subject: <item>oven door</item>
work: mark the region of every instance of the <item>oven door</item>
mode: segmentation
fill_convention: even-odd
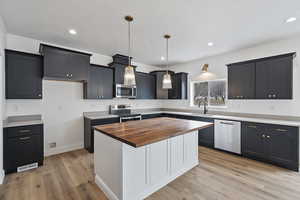
[[[136,98],[136,87],[134,86],[130,87],[118,84],[116,86],[116,97],[119,98]]]

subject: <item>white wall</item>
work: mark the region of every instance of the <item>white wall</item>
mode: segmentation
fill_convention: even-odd
[[[3,122],[2,124],[5,111],[4,91],[4,79],[5,75],[4,58],[4,52],[6,41],[6,32],[3,20],[2,19],[0,15],[0,185],[2,182],[4,177],[3,168]]]
[[[186,63],[173,66],[169,68],[177,72],[188,72],[191,80],[200,74],[202,65],[206,63],[209,64],[209,71],[215,73],[218,79],[227,78],[227,69],[226,64],[247,60],[264,57],[293,52],[297,52],[297,56],[294,60],[294,71],[293,94],[294,92],[293,100],[233,100],[227,101],[227,109],[220,109],[224,111],[246,113],[253,113],[277,115],[281,115],[300,116],[300,44],[300,35],[287,39],[264,44],[249,48],[235,51],[220,55],[205,58]],[[189,105],[189,101],[182,101],[174,100],[172,101],[165,101],[163,104],[164,107],[177,108],[191,108]],[[218,110],[214,108],[209,108],[212,110]],[[197,107],[192,109],[198,109]]]
[[[83,112],[94,111],[107,111],[110,104],[123,103],[129,104],[133,106],[133,108],[150,108],[161,107],[163,101],[155,100],[127,100],[123,99],[117,100],[83,100],[83,84],[74,82],[50,81],[43,80],[43,100],[6,100],[6,116],[34,114],[43,114],[45,137],[45,150],[46,154],[51,154],[78,148],[83,147]],[[32,53],[38,53],[39,45],[40,41],[35,40],[14,35],[8,34],[7,37],[7,48]],[[106,65],[112,61],[111,57],[93,53],[91,60],[92,63],[97,64]],[[134,63],[139,67],[136,70],[146,72],[159,69],[155,67],[137,63]],[[57,142],[57,148],[53,149],[49,149],[47,145],[51,142]]]

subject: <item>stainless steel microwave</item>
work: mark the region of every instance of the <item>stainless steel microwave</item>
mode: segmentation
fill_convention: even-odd
[[[117,98],[136,98],[137,95],[137,91],[136,86],[127,86],[120,84],[116,84],[116,89],[115,93]]]

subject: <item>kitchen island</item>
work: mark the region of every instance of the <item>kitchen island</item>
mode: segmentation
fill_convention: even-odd
[[[94,155],[95,179],[96,184],[100,187],[110,200],[138,200],[143,199],[194,167],[199,164],[198,157],[198,130],[213,126],[213,123],[161,117],[157,118],[139,121],[130,121],[123,123],[116,123],[107,125],[95,126],[95,151]]]

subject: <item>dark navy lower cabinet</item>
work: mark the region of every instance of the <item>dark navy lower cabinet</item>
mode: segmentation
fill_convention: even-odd
[[[199,132],[198,137],[198,143],[200,146],[204,146],[212,148],[214,148],[214,126],[213,126],[197,131]],[[214,119],[208,118],[202,118],[202,117],[197,121],[201,121],[214,123]]]
[[[94,153],[94,131],[93,127],[99,125],[101,125],[115,123],[121,122],[120,121],[119,117],[108,118],[98,119],[92,119],[84,117],[84,148],[90,153]]]
[[[282,167],[296,171],[299,171],[299,128],[297,127],[284,126],[280,125],[275,125],[255,123],[246,122],[242,124],[242,155],[246,157],[277,165]]]
[[[44,151],[44,146],[43,125],[42,124],[38,125],[34,125],[14,127],[4,128],[3,139],[3,147],[4,153],[3,151],[4,161],[4,169],[6,174],[16,172],[18,167],[28,165],[34,163],[38,163],[38,167],[39,166],[43,165]]]

